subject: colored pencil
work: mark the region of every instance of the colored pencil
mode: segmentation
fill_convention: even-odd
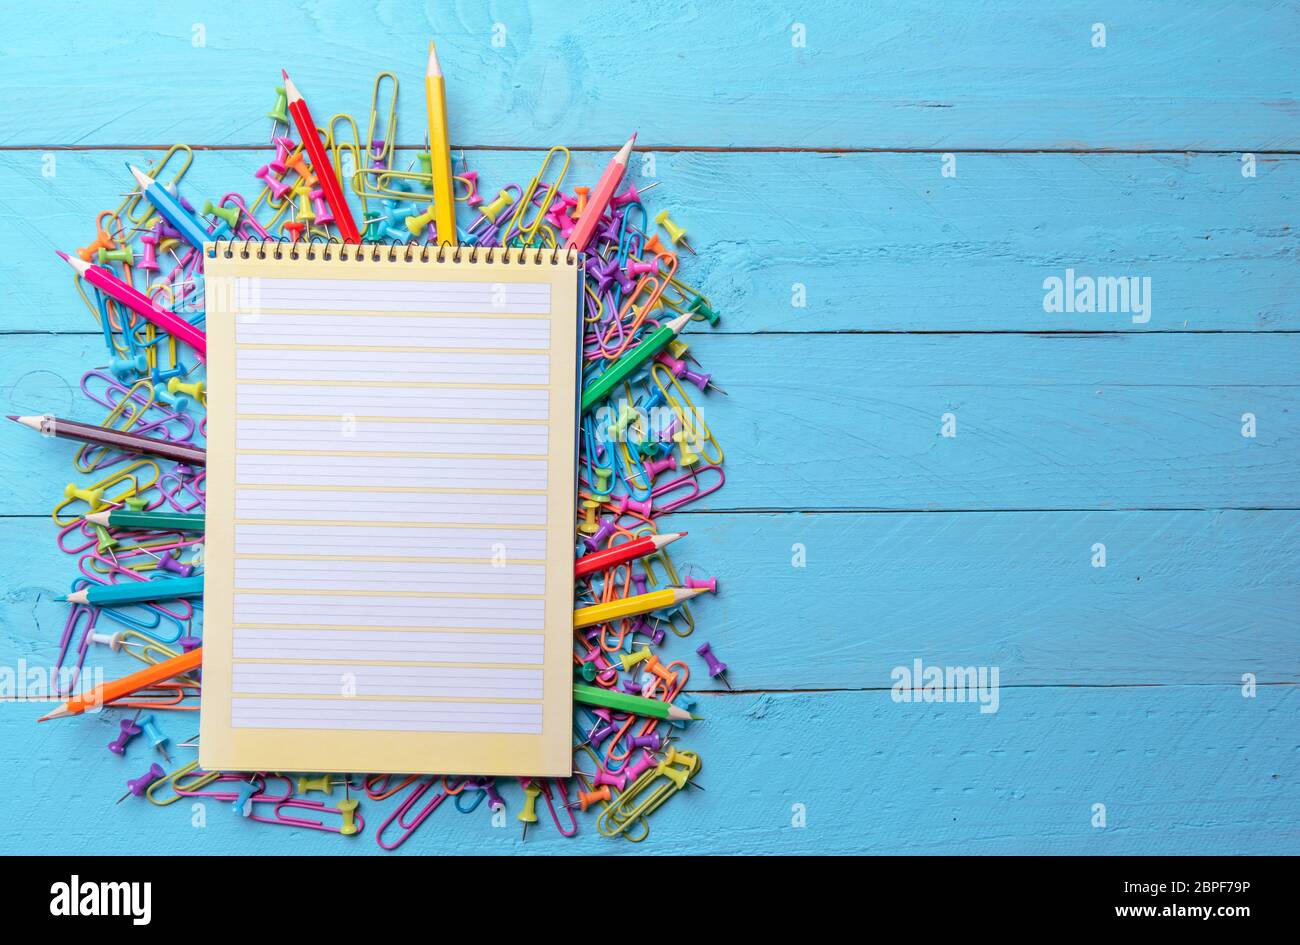
[[[670,703],[597,687],[576,683],[572,686],[575,701],[582,704],[606,708],[625,713],[666,720],[692,720],[696,718],[685,710]]]
[[[436,239],[439,244],[458,245],[455,218],[454,187],[445,96],[445,81],[437,58],[434,43],[430,42],[425,84],[433,195],[434,220],[436,227]]]
[[[113,509],[87,514],[85,520],[97,525],[136,530],[203,532],[205,528],[205,518],[203,514],[134,511],[125,509]]]
[[[182,237],[196,249],[202,251],[205,243],[212,241],[214,237],[184,207],[177,198],[147,174],[128,164],[129,168],[146,200],[180,233]]]
[[[610,161],[597,184],[589,194],[585,207],[576,222],[564,247],[585,251],[599,224],[601,217],[626,173],[627,166],[636,136],[635,132]]]
[[[610,568],[650,554],[686,535],[686,532],[644,536],[597,552],[585,555],[575,561],[575,577],[580,578],[592,573]]]
[[[317,127],[301,94],[286,73],[282,71],[289,112],[293,118],[304,148],[308,155],[312,171],[316,175],[324,197],[335,218],[335,222],[345,243],[361,243],[361,237],[334,170],[318,134]]]
[[[146,454],[193,465],[206,465],[206,451],[200,447],[158,439],[137,434],[47,415],[41,416],[24,416],[8,415],[9,419],[24,425],[45,435],[71,439],[126,451]]]
[[[203,647],[199,646],[190,651],[148,667],[122,678],[98,685],[88,693],[71,697],[61,706],[37,720],[42,721],[54,718],[80,714],[89,709],[116,701],[128,695],[176,676],[184,675],[201,667]]]
[[[69,594],[64,598],[68,603],[106,606],[202,596],[204,589],[204,577],[200,576],[137,581],[133,580],[120,584],[91,585],[84,589]]]
[[[687,313],[661,325],[611,365],[582,390],[581,409],[585,413],[609,396],[616,386],[630,376],[648,360],[668,346],[693,317],[692,313]]]
[[[625,617],[638,615],[673,606],[705,592],[706,588],[667,588],[647,593],[574,609],[574,628],[580,628],[608,622]]]
[[[160,307],[149,298],[116,276],[108,269],[68,255],[60,251],[56,251],[81,277],[107,295],[179,340],[189,344],[202,357],[206,357],[206,336],[203,330],[193,325],[179,316]]]

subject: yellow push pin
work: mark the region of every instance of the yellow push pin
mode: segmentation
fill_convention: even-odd
[[[356,834],[359,829],[356,816],[358,801],[354,799],[348,799],[338,802],[337,807],[343,815],[343,822],[339,829],[341,835],[350,836]]]
[[[672,220],[667,211],[663,210],[655,217],[655,221],[666,231],[673,245],[680,245],[693,255],[697,255],[686,237],[686,231]]]
[[[309,223],[314,221],[315,217],[313,208],[308,190],[304,189],[301,193],[299,210],[296,216],[297,220]]]
[[[65,499],[79,499],[87,503],[93,510],[97,510],[102,503],[104,488],[80,488],[74,483],[69,483],[65,488]]]
[[[407,227],[414,236],[421,236],[434,219],[435,209],[431,203],[424,213],[407,217],[404,221]]]
[[[524,804],[516,818],[523,823],[521,842],[526,842],[527,829],[529,824],[538,822],[538,817],[536,811],[536,802],[542,790],[530,781],[525,787],[525,795]]]
[[[491,222],[495,223],[497,219],[513,202],[513,197],[510,191],[503,189],[492,201],[480,207],[480,213]]]
[[[333,776],[329,774],[323,774],[313,778],[301,774],[297,779],[297,792],[304,794],[317,789],[328,795],[332,794],[333,788]]]
[[[597,522],[597,509],[600,504],[590,500],[585,500],[582,504],[584,511],[584,517],[582,522],[578,527],[579,532],[589,535],[594,534],[599,530],[599,526]]]
[[[651,652],[648,646],[632,653],[619,656],[625,672],[630,672],[635,666],[644,661],[651,656]]]
[[[168,379],[167,388],[168,392],[174,395],[183,394],[201,403],[205,402],[205,383],[202,379],[191,383],[183,382],[177,375]]]

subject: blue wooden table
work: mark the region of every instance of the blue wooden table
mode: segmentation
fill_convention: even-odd
[[[9,13],[0,46],[0,295],[0,396],[6,413],[90,414],[76,384],[104,349],[53,249],[86,245],[97,214],[127,189],[123,160],[147,160],[176,140],[197,148],[187,192],[207,196],[255,186],[279,67],[288,66],[318,113],[368,114],[375,72],[399,75],[398,143],[414,149],[425,135],[420,81],[427,37],[439,41],[455,141],[488,186],[530,175],[553,143],[576,147],[570,180],[591,180],[630,129],[653,162],[634,169],[700,249],[682,273],[712,297],[723,321],[693,333],[697,355],[731,396],[710,398],[708,418],[727,454],[727,487],[670,523],[691,530],[678,558],[722,587],[697,609],[701,633],[730,664],[734,694],[693,678],[706,719],[691,735],[707,790],[673,799],[641,846],[536,828],[521,847],[516,822],[439,812],[401,852],[1300,853],[1300,628],[1300,479],[1297,62],[1300,10],[1277,2],[856,3],[686,2],[603,4],[581,21],[562,3],[288,3],[172,3],[150,17],[118,6],[51,1]],[[117,723],[106,716],[35,726],[41,706],[0,704],[0,853],[375,853],[375,843],[241,821],[225,810],[113,802],[149,759],[137,749],[126,762],[105,750]],[[0,433],[0,666],[12,671],[53,661],[74,560],[57,553],[49,512],[71,477],[70,449],[8,425]],[[998,670],[997,712],[971,702],[898,702],[893,682],[916,663]],[[1054,304],[1051,279],[1079,286],[1100,281],[1102,306]]]

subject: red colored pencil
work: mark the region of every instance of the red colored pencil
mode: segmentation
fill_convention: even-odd
[[[344,241],[348,243],[361,243],[361,238],[339,182],[318,135],[316,126],[301,94],[286,73],[282,70],[288,108],[297,128],[304,147],[307,152],[312,170],[318,180],[325,199],[331,210]]]
[[[575,563],[575,578],[580,578],[589,574],[625,563],[634,559],[649,555],[677,539],[686,536],[686,532],[646,536],[629,541],[604,550],[592,553],[577,559]]]

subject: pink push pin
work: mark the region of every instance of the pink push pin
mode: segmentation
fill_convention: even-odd
[[[607,784],[616,788],[620,793],[625,789],[626,779],[623,775],[613,775],[602,768],[598,769],[593,779],[593,783],[596,787]]]
[[[128,792],[121,797],[116,803],[120,804],[129,796],[141,797],[151,785],[166,776],[166,771],[156,762],[150,765],[149,772],[135,779],[130,779],[126,782],[128,786]]]
[[[142,258],[138,266],[143,272],[158,271],[160,267],[157,259],[157,247],[160,239],[156,231],[149,231],[142,234],[141,239],[143,246]]]
[[[682,360],[677,359],[666,353],[661,353],[655,356],[654,360],[659,363],[667,367],[674,376],[680,378],[686,369],[686,362]]]
[[[627,495],[623,495],[616,502],[611,504],[616,505],[616,514],[619,515],[625,514],[629,509],[644,517],[648,518],[651,514],[652,504],[651,500],[636,500]]]
[[[677,470],[677,465],[675,454],[670,453],[666,457],[656,460],[651,460],[645,463],[644,467],[647,473],[652,479],[665,470]]]
[[[312,202],[315,221],[318,225],[325,225],[334,222],[335,218],[324,201],[323,189],[317,188],[310,191],[310,198]]]
[[[650,261],[642,262],[631,260],[627,263],[626,272],[630,278],[638,278],[643,275],[655,273],[659,270],[657,257],[652,257]]]
[[[685,583],[686,588],[703,588],[714,594],[717,593],[717,578],[698,579],[687,577]]]
[[[291,185],[279,180],[273,175],[270,164],[261,167],[253,174],[256,178],[261,179],[270,190],[272,199],[279,201],[290,191]]]
[[[633,183],[629,183],[627,189],[620,194],[615,195],[610,199],[610,204],[614,209],[618,209],[631,203],[640,203],[642,195],[655,188],[660,182],[657,181],[647,186],[642,190],[638,191],[637,187]]]
[[[278,175],[283,176],[287,170],[286,162],[294,146],[293,140],[287,137],[282,136],[275,138],[276,156],[269,166]]]
[[[123,756],[128,742],[144,730],[135,723],[134,719],[128,719],[122,718],[120,722],[120,731],[117,737],[107,745],[108,749],[116,755]],[[137,711],[137,719],[139,714]]]
[[[731,690],[730,684],[726,678],[727,665],[716,658],[711,649],[711,644],[706,642],[695,650],[704,659],[707,665],[709,674],[712,678],[719,678]]]
[[[628,763],[623,770],[627,783],[633,783],[647,770],[658,765],[657,759],[648,752],[642,751],[637,759]]]

